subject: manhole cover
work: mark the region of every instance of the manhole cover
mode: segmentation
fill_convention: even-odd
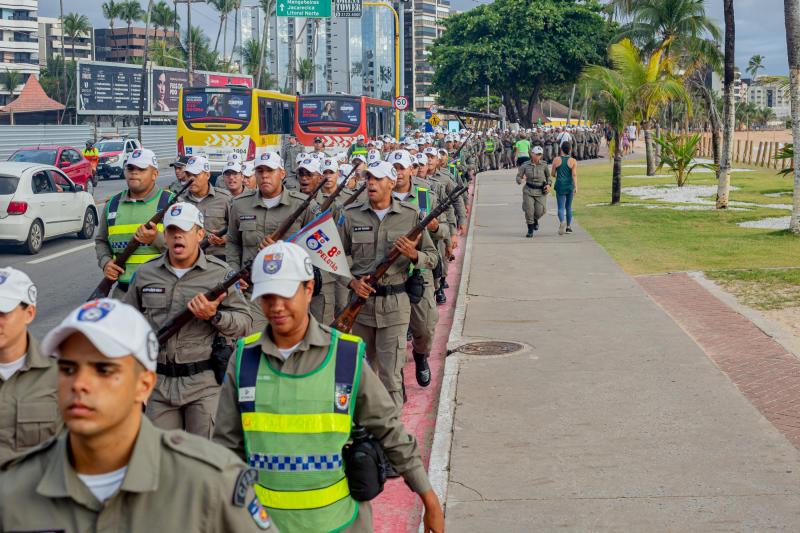
[[[522,344],[514,342],[498,341],[480,341],[466,344],[461,346],[453,351],[458,352],[463,354],[470,355],[488,356],[508,354],[522,350],[524,347]]]

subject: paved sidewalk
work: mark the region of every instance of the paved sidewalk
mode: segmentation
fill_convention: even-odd
[[[533,240],[525,239],[520,192],[509,171],[480,175],[475,209],[465,315],[461,335],[465,340],[506,340],[526,343],[531,349],[506,357],[450,355],[459,359],[447,502],[448,532],[584,531],[727,531],[800,530],[800,453],[750,402],[689,336],[578,226],[574,235],[557,236],[553,199],[542,229]]]

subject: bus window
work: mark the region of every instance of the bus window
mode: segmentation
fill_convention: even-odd
[[[283,125],[282,133],[287,134],[291,134],[294,122],[293,106],[287,103],[283,103],[282,113]]]
[[[232,90],[228,88],[203,88],[194,90],[188,90],[184,93],[183,104],[183,121],[191,129],[204,129],[205,124],[227,124],[239,127],[225,129],[244,129],[250,122],[251,93],[249,90],[241,91]]]
[[[377,113],[375,107],[371,105],[367,106],[367,136],[374,139],[377,135]]]
[[[261,97],[259,100],[259,131],[261,135],[281,133],[280,115],[275,108],[281,105],[268,98]]]

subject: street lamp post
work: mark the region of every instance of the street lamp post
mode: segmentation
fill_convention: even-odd
[[[400,77],[399,73],[402,66],[400,62],[400,30],[399,17],[397,11],[389,4],[385,2],[363,2],[364,6],[384,7],[390,10],[394,17],[394,27],[395,63],[395,99],[400,95]],[[395,137],[399,139],[400,133],[400,113],[396,106],[394,110],[395,118]]]

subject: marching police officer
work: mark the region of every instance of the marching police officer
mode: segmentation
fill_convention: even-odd
[[[0,268],[0,370],[0,463],[26,450],[38,445],[59,432],[63,425],[57,410],[56,399],[56,381],[57,369],[53,359],[42,354],[38,342],[27,329],[36,316],[37,289],[26,274],[12,267]]]
[[[142,414],[142,407],[156,383],[157,340],[146,320],[134,308],[110,298],[88,302],[75,310],[42,341],[42,353],[57,356],[58,409],[68,430],[0,468],[0,531],[124,531],[132,533],[150,533],[156,531],[256,532],[269,526],[268,519],[251,486],[257,474],[221,446],[181,431],[159,431]]]
[[[372,531],[371,504],[367,501],[357,502],[351,495],[348,479],[352,473],[343,462],[341,451],[350,438],[352,426],[362,426],[378,440],[392,465],[412,490],[420,495],[425,509],[423,519],[426,531],[443,532],[444,520],[441,506],[424,470],[416,440],[404,430],[394,403],[370,366],[364,364],[363,355],[369,349],[360,338],[323,326],[308,312],[314,284],[310,257],[300,246],[280,241],[258,252],[253,273],[253,299],[258,302],[269,322],[262,334],[248,343],[241,342],[228,367],[219,406],[214,441],[225,446],[259,470],[255,492],[281,532]],[[372,192],[367,207],[378,197],[377,180],[392,181],[382,177],[391,165],[378,161],[368,172]],[[387,222],[406,211],[415,218],[416,210],[392,202],[382,221]],[[371,210],[370,223],[374,226],[382,222]],[[402,246],[407,254],[414,248],[409,241]]]
[[[95,247],[98,263],[106,278],[118,282],[111,296],[119,299],[127,292],[131,279],[140,265],[158,256],[164,248],[163,227],[146,222],[160,210],[167,206],[173,194],[156,186],[158,174],[158,162],[154,153],[148,149],[137,149],[132,152],[125,164],[125,176],[127,188],[111,197],[106,204],[104,215],[100,217],[99,225],[95,240]],[[116,265],[115,256],[124,250],[132,237],[141,243],[125,265]]]
[[[366,341],[368,361],[373,365],[399,410],[403,403],[402,371],[406,358],[406,338],[410,317],[410,304],[405,286],[410,267],[431,270],[436,264],[436,250],[428,233],[423,231],[416,243],[404,236],[419,222],[419,208],[412,204],[396,200],[392,193],[398,174],[390,162],[378,161],[370,164],[366,171],[367,185],[367,199],[361,203],[357,202],[344,210],[345,219],[341,229],[343,246],[346,254],[352,257],[353,263],[351,269],[354,277],[349,286],[358,296],[368,299],[356,320],[352,331]],[[372,271],[394,245],[403,257],[397,260],[380,280],[377,288],[373,288],[362,279]]]
[[[203,216],[206,238],[209,244],[205,251],[207,255],[212,255],[224,261],[225,257],[225,233],[229,223],[230,204],[232,199],[231,194],[225,189],[211,186],[209,182],[210,174],[210,166],[208,160],[203,156],[196,156],[189,159],[184,170],[187,179],[193,178],[192,184],[189,188],[185,201],[196,206]],[[230,161],[224,168],[227,172],[236,171],[240,166],[239,161]],[[222,176],[225,180],[225,172]],[[223,235],[217,235],[220,231]]]
[[[164,221],[168,250],[164,255],[142,266],[137,273],[124,300],[134,306],[156,327],[162,326],[172,317],[188,308],[195,317],[163,345],[159,351],[157,368],[158,380],[153,395],[147,405],[147,414],[156,426],[165,429],[183,429],[191,433],[210,438],[213,428],[213,419],[218,399],[219,383],[214,374],[216,350],[225,350],[220,336],[237,337],[249,334],[252,323],[248,306],[238,289],[233,287],[215,300],[206,299],[204,292],[223,282],[231,271],[225,262],[203,252],[199,247],[204,235],[203,216],[195,206],[189,203],[175,203],[167,212]]]
[[[232,198],[238,197],[240,195],[245,192],[246,188],[244,181],[243,166],[237,162],[229,162],[223,168],[223,181],[226,189]]]
[[[286,142],[283,147],[280,154],[283,161],[288,163],[289,167],[286,171],[286,187],[295,190],[297,189],[297,184],[295,168],[292,164],[304,151],[303,145],[299,143],[295,134],[291,132],[288,136],[287,144]]]
[[[288,190],[282,185],[285,174],[284,163],[276,152],[263,152],[255,161],[255,173],[258,189],[244,193],[233,200],[226,243],[226,260],[233,269],[238,271],[246,261],[254,259],[258,251],[271,243],[269,236],[287,218],[293,213],[306,197],[302,193]],[[318,206],[313,202],[301,217],[292,224],[286,236],[293,234],[315,218]],[[253,320],[253,331],[260,331],[266,323],[259,306],[251,303],[250,307]],[[242,287],[247,290],[247,284],[242,282]]]
[[[185,177],[184,169],[189,159],[187,156],[179,156],[174,162],[168,165],[174,169],[175,177],[176,179],[168,186],[168,190],[176,194],[184,185]]]
[[[527,226],[526,238],[532,238],[539,227],[539,220],[546,212],[546,196],[552,184],[549,167],[542,159],[543,150],[542,146],[535,146],[531,149],[532,159],[523,163],[518,170],[516,180],[518,184],[524,184],[522,208],[524,212]]]

